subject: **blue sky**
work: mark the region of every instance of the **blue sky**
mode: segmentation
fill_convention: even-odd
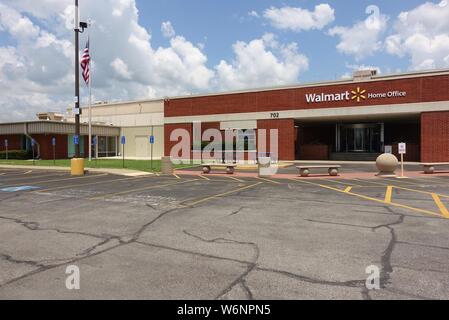
[[[347,0],[297,1],[239,0],[216,1],[212,0],[94,0],[80,0],[81,19],[92,19],[91,35],[93,90],[94,101],[113,101],[162,98],[162,97],[276,86],[349,78],[356,69],[376,68],[383,74],[441,68],[449,68],[449,0],[403,0],[387,1]],[[33,118],[35,113],[44,110],[63,111],[73,104],[74,61],[73,32],[74,0],[0,0],[0,108],[5,111],[0,114],[0,121],[20,120]],[[80,37],[82,49],[86,40],[86,33]],[[83,103],[86,99],[86,88],[82,85]]]
[[[185,1],[179,0],[153,1],[138,0],[137,4],[140,12],[139,22],[150,30],[154,30],[153,35],[154,43],[158,45],[166,45],[168,40],[159,32],[161,22],[170,20],[177,32],[196,43],[205,42],[205,51],[211,65],[215,65],[222,59],[233,59],[232,45],[236,40],[247,41],[257,38],[267,32],[275,33],[282,42],[298,42],[300,50],[310,58],[310,68],[301,75],[300,81],[308,82],[313,81],[330,80],[341,77],[348,69],[346,65],[360,64],[372,66],[379,66],[382,70],[394,72],[398,69],[406,72],[410,64],[408,57],[401,58],[384,53],[374,55],[357,62],[351,57],[338,52],[335,48],[339,40],[326,34],[326,29],[300,32],[277,30],[264,20],[248,16],[248,12],[253,11],[263,14],[264,10],[272,6],[277,7],[290,6],[313,10],[314,6],[321,3],[329,3],[335,10],[335,21],[329,27],[338,25],[349,26],[358,21],[366,19],[367,15],[364,10],[370,5],[377,5],[381,12],[389,16],[392,20],[402,12],[410,10],[426,2],[419,0],[374,1],[370,0],[299,1],[237,0],[220,1],[194,0]]]

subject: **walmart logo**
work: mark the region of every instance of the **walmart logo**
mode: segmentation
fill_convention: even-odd
[[[357,102],[359,102],[366,99],[366,90],[362,90],[359,86],[357,89],[358,90],[352,91],[352,100],[357,100]]]
[[[355,90],[347,90],[343,92],[337,93],[314,93],[305,95],[306,101],[308,103],[338,102],[341,101],[355,101],[359,104],[362,100],[373,99],[388,99],[403,98],[407,96],[407,92],[397,90],[385,92],[375,93],[373,92],[367,93],[367,90],[362,89],[358,86]]]

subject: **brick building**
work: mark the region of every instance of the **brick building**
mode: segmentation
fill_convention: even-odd
[[[46,160],[55,158],[60,160],[74,157],[74,141],[75,123],[60,121],[40,120],[34,121],[11,123],[4,123],[0,124],[0,151],[17,151],[21,150],[26,151],[30,151],[34,148],[35,158]],[[120,128],[111,126],[101,125],[95,125],[92,127],[93,135],[97,137],[98,142],[93,148],[93,154],[96,155],[102,150],[106,148],[111,156],[115,156],[118,152],[118,141],[120,133]],[[88,126],[84,124],[81,127],[81,136],[79,140],[81,156],[88,157]],[[55,148],[53,148],[53,138],[55,143]],[[31,142],[34,141],[34,146]]]
[[[170,141],[171,132],[180,127],[192,133],[193,123],[201,122],[202,132],[211,127],[222,131],[230,129],[277,129],[279,133],[279,160],[372,160],[389,148],[397,155],[398,143],[406,142],[408,147],[405,159],[409,161],[449,161],[449,70],[434,70],[432,71],[380,76],[373,71],[364,71],[355,73],[353,79],[287,87],[194,96],[170,98],[165,100],[164,112],[165,120],[165,155],[169,156],[172,148],[178,141]]]

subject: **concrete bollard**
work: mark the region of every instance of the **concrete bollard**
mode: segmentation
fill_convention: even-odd
[[[74,176],[84,176],[85,172],[84,168],[84,164],[85,160],[82,158],[78,159],[74,158],[72,159],[71,160],[71,175]]]
[[[376,175],[379,177],[397,177],[396,173],[395,172],[399,165],[399,162],[397,158],[392,154],[382,154],[382,155],[378,157],[376,161],[376,165],[379,171],[380,172]]]
[[[171,157],[162,157],[161,162],[161,173],[164,174],[172,175],[174,173],[173,164],[171,160]]]
[[[271,158],[269,157],[259,157],[258,160],[258,173],[259,177],[268,177],[272,176],[272,170],[270,170],[271,166]]]

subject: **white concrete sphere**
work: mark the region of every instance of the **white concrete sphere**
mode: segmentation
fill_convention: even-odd
[[[399,164],[397,157],[392,154],[386,154],[386,153],[379,156],[376,161],[376,165],[378,169],[380,172],[389,173],[394,173],[397,168],[398,168]]]

